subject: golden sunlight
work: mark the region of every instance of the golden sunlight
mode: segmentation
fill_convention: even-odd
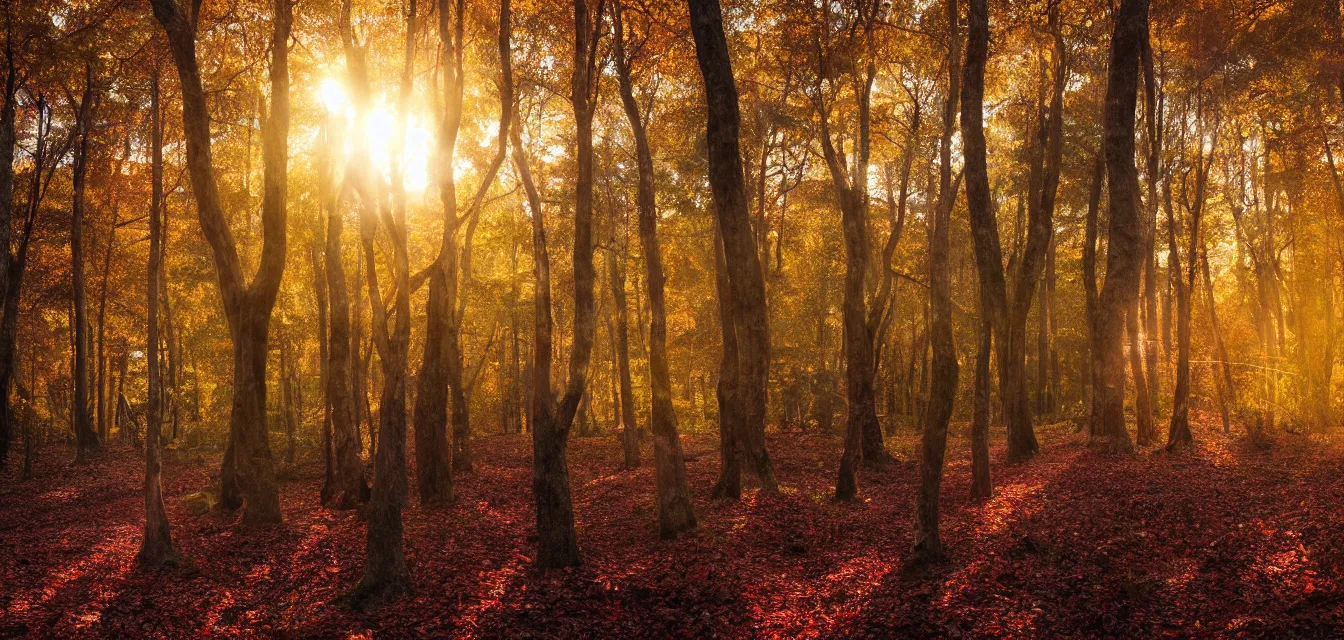
[[[404,126],[405,141],[400,160],[403,173],[403,186],[408,192],[423,193],[430,183],[430,163],[435,147],[435,136],[429,124],[430,118],[410,113],[404,123],[399,123],[397,116],[381,95],[374,102],[375,106],[363,117],[362,126],[350,124],[358,117],[342,82],[334,78],[327,78],[320,83],[317,90],[317,98],[332,119],[333,125],[344,128],[345,142],[343,151],[348,162],[359,145],[366,150],[366,159],[383,179],[390,179],[393,167],[393,147],[398,125]],[[352,133],[361,137],[351,138]]]

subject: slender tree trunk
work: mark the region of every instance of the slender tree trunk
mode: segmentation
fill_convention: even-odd
[[[91,422],[89,396],[89,347],[86,288],[84,264],[83,231],[85,216],[85,189],[91,131],[97,97],[93,86],[92,65],[86,67],[85,90],[79,104],[75,123],[78,139],[72,164],[73,180],[72,210],[70,235],[71,267],[74,311],[72,321],[72,329],[74,338],[73,395],[72,415],[78,449],[78,460],[82,461],[101,447],[100,439]]]
[[[314,279],[312,284],[317,304],[318,318],[317,322],[319,350],[319,387],[321,391],[323,404],[320,438],[324,468],[324,482],[320,492],[322,503],[327,505],[337,490],[337,483],[333,451],[332,406],[328,392],[330,381],[330,360],[329,351],[330,329],[330,308],[326,271],[319,259],[316,239],[309,247],[309,260]],[[320,154],[319,159],[321,175],[325,185],[328,177],[325,154]],[[325,221],[319,220],[314,231],[315,237],[325,237]],[[324,196],[321,206],[323,218],[327,215],[326,208],[329,202]]]
[[[1144,231],[1140,213],[1137,171],[1135,165],[1135,114],[1140,56],[1148,35],[1148,0],[1122,0],[1115,17],[1115,30],[1111,41],[1104,129],[1104,143],[1109,189],[1107,275],[1098,299],[1094,351],[1100,359],[1094,416],[1093,442],[1109,450],[1129,452],[1133,447],[1124,419],[1124,319],[1126,311],[1135,307],[1143,261]]]
[[[979,331],[974,384],[974,399],[971,432],[972,471],[971,493],[972,498],[978,500],[986,500],[992,497],[993,493],[990,471],[989,448],[989,435],[991,404],[991,385],[990,362],[992,351],[992,325],[988,322],[986,312],[982,310]]]
[[[1086,384],[1088,389],[1087,400],[1087,420],[1089,437],[1094,431],[1096,414],[1096,393],[1100,376],[1100,361],[1099,354],[1095,347],[1098,343],[1097,326],[1098,288],[1096,274],[1096,261],[1098,233],[1098,217],[1105,178],[1105,161],[1103,152],[1099,151],[1094,159],[1089,189],[1089,197],[1085,223],[1085,236],[1082,254],[1083,285],[1085,292],[1085,317],[1087,332]]]
[[[858,129],[852,174],[832,141],[829,106],[818,100],[818,112],[823,153],[840,203],[846,258],[843,306],[844,348],[846,360],[847,419],[845,447],[840,463],[835,496],[838,500],[851,501],[857,497],[857,469],[860,462],[881,463],[890,459],[883,447],[881,429],[877,418],[875,396],[875,324],[870,322],[865,282],[869,272],[870,249],[867,218],[869,199],[867,186],[868,176],[871,90],[876,73],[875,48],[869,46],[865,77],[858,90]],[[878,7],[865,1],[860,3],[858,11],[867,41],[871,42]],[[829,4],[821,21],[825,40],[830,38]],[[825,94],[819,80],[817,96]],[[819,64],[825,66],[825,57],[820,57]]]
[[[743,446],[740,440],[744,430],[744,415],[738,397],[740,384],[738,344],[733,322],[736,312],[723,251],[723,243],[717,220],[713,225],[717,303],[721,337],[721,355],[716,388],[720,442],[720,473],[712,494],[716,498],[740,499],[742,480]]]
[[[544,216],[541,199],[533,180],[520,134],[522,120],[510,134],[515,167],[525,192],[532,223],[535,295],[534,306],[534,341],[529,421],[532,432],[534,462],[533,489],[538,508],[539,566],[578,563],[578,549],[573,524],[566,453],[568,439],[556,433],[551,375],[553,356],[553,329],[550,267]],[[540,514],[544,510],[548,520],[542,520]],[[541,560],[543,551],[546,555],[545,564]],[[552,525],[543,529],[542,524]]]
[[[609,279],[615,310],[615,325],[613,330],[615,338],[614,358],[619,385],[619,403],[622,441],[625,469],[637,468],[640,464],[639,455],[637,425],[635,419],[633,384],[630,370],[628,324],[628,309],[624,275],[618,263],[614,234],[612,240],[612,248],[607,257]]]
[[[950,226],[956,191],[951,178],[951,138],[960,98],[962,134],[965,147],[968,206],[973,209],[990,207],[983,126],[984,71],[988,55],[989,26],[987,0],[970,0],[968,6],[968,31],[964,77],[959,88],[960,58],[959,13],[956,0],[947,0],[947,11],[950,27],[948,68],[950,81],[945,97],[943,134],[940,144],[939,197],[931,234],[928,266],[931,319],[930,332],[933,354],[929,405],[922,435],[920,465],[920,485],[917,495],[914,543],[914,554],[918,563],[938,560],[945,556],[939,525],[940,513],[939,502],[948,424],[953,410],[959,374],[953,338],[950,263]]]
[[[1223,338],[1218,319],[1213,284],[1206,251],[1201,248],[1200,255],[1204,286],[1210,318],[1211,330],[1214,338],[1215,352],[1219,360],[1218,371],[1214,373],[1224,434],[1229,434],[1231,430],[1230,407],[1236,404],[1236,389],[1232,376],[1228,353]]]
[[[1125,334],[1128,340],[1128,352],[1129,366],[1135,389],[1136,439],[1137,446],[1149,446],[1155,442],[1156,434],[1146,375],[1144,369],[1143,343],[1139,334],[1140,300],[1136,298],[1135,305],[1125,310]]]
[[[144,495],[146,515],[143,540],[137,556],[137,563],[147,568],[180,562],[172,546],[170,525],[165,511],[160,478],[161,472],[160,439],[162,420],[161,386],[162,378],[159,363],[159,281],[162,275],[161,220],[163,213],[163,180],[162,129],[159,95],[159,75],[155,69],[150,84],[152,130],[151,145],[152,196],[149,214],[150,242],[147,276],[147,332],[148,396],[146,418]]]
[[[626,55],[621,7],[618,2],[615,14],[615,33],[617,65],[622,102],[635,142],[638,172],[637,200],[640,241],[646,267],[650,310],[649,344],[650,382],[652,399],[651,416],[659,513],[660,536],[670,538],[695,528],[697,523],[691,503],[684,458],[673,405],[666,347],[666,323],[665,278],[657,232],[657,218],[652,157],[642,117],[633,92],[629,59]],[[622,373],[622,404],[627,407],[630,396],[628,363]],[[623,291],[619,306],[622,317],[625,310]],[[625,335],[621,331],[621,350],[625,351]],[[622,353],[622,360],[628,362],[628,353]],[[628,418],[633,419],[633,410],[627,410]],[[627,439],[635,440],[632,432]]]
[[[1212,151],[1206,156],[1203,150],[1205,135],[1202,113],[1196,113],[1196,136],[1195,191],[1192,204],[1186,197],[1189,221],[1189,235],[1187,257],[1188,268],[1182,280],[1180,255],[1177,243],[1176,224],[1172,210],[1168,208],[1169,244],[1169,266],[1177,275],[1174,281],[1177,305],[1177,368],[1172,417],[1169,427],[1167,449],[1172,450],[1190,446],[1194,443],[1189,421],[1189,405],[1191,378],[1190,365],[1192,297],[1199,265],[1196,261],[1201,244],[1200,227],[1204,209],[1208,176],[1213,160]],[[1215,125],[1210,148],[1216,149],[1218,132]]]
[[[402,595],[410,586],[404,548],[402,511],[407,500],[406,424],[407,420],[407,359],[410,336],[410,290],[407,248],[407,223],[402,154],[405,143],[405,129],[412,90],[416,26],[416,2],[409,2],[406,19],[406,48],[397,104],[399,125],[393,133],[391,183],[390,188],[364,166],[358,166],[353,177],[360,198],[360,233],[371,318],[371,336],[378,350],[383,376],[378,426],[378,447],[375,460],[375,475],[369,504],[366,543],[366,561],[363,576],[348,596],[350,603],[360,609],[372,607]],[[393,278],[393,325],[390,330],[377,268],[377,253],[374,245],[379,218],[392,247],[391,273]],[[349,26],[349,0],[342,5],[342,23]],[[362,141],[356,145],[355,157],[363,157]]]
[[[437,7],[444,108],[438,135],[439,193],[443,211],[443,230],[436,264],[430,268],[426,314],[426,336],[420,369],[416,377],[417,386],[414,416],[418,492],[422,503],[447,502],[454,500],[452,474],[452,446],[448,430],[450,388],[461,389],[458,325],[453,317],[458,285],[458,233],[463,221],[458,215],[455,173],[453,166],[456,142],[462,118],[462,104],[465,81],[462,64],[464,53],[464,3],[439,0]],[[407,46],[410,52],[412,38],[408,35]]]
[[[724,261],[733,298],[733,329],[736,335],[739,380],[734,399],[742,408],[742,418],[739,442],[743,460],[767,492],[778,492],[778,485],[765,444],[765,430],[770,354],[770,345],[764,283],[751,226],[739,145],[740,113],[738,107],[738,95],[722,20],[719,0],[687,0],[707,106],[708,176],[715,204],[714,210],[723,241]]]
[[[569,379],[559,403],[538,412],[541,418],[533,432],[533,489],[536,502],[538,543],[537,566],[543,569],[577,565],[580,561],[574,524],[567,465],[568,436],[587,390],[588,366],[591,358],[595,334],[594,272],[592,235],[593,175],[592,120],[595,112],[598,64],[597,37],[600,33],[601,11],[590,12],[585,0],[576,0],[574,4],[574,50],[570,97],[576,121],[576,177],[573,256],[574,288],[573,334],[570,348]],[[538,388],[547,392],[542,398],[550,405],[548,382]],[[539,205],[533,209],[534,218],[540,220]],[[538,340],[538,354],[546,346]],[[545,248],[544,238],[538,248]],[[542,332],[539,317],[538,334]]]
[[[16,320],[10,317],[17,309],[16,303],[12,312],[8,303],[9,289],[19,289],[19,279],[12,277],[14,261],[12,254],[14,167],[16,100],[19,75],[11,42],[12,32],[6,32],[5,65],[6,70],[3,101],[0,105],[0,298],[3,302],[2,319],[0,323],[0,470],[7,466],[9,451],[14,436],[9,402],[10,378],[14,368],[13,341],[8,339],[7,327],[11,324],[16,326]],[[41,155],[44,143],[43,118],[41,111],[43,105],[39,101],[38,108],[37,149],[33,171],[35,180],[41,181],[42,169]],[[27,459],[27,433],[25,429],[25,463]]]

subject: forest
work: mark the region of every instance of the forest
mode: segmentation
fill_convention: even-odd
[[[1325,0],[4,0],[0,111],[0,637],[557,637],[1340,637],[1344,631],[1344,379],[1333,372],[1344,356],[1344,254],[1344,1]]]

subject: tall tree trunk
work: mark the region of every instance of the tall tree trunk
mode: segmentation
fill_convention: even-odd
[[[538,383],[534,395],[545,392],[534,401],[534,411],[539,419],[533,432],[533,490],[536,503],[538,546],[536,565],[542,569],[577,565],[580,561],[574,524],[567,463],[568,436],[587,390],[588,366],[591,358],[595,334],[594,272],[592,235],[593,175],[592,123],[597,99],[598,67],[597,40],[601,30],[602,4],[590,13],[586,0],[576,0],[574,4],[574,44],[570,98],[576,121],[576,171],[573,260],[574,282],[574,312],[568,383],[558,403],[551,408],[549,385],[550,317],[547,309],[546,343],[537,338]],[[545,249],[544,231],[533,230],[537,252]],[[544,384],[541,376],[543,347],[547,351]],[[534,225],[540,224],[540,206],[533,207]],[[539,311],[537,332],[543,333]],[[542,273],[539,267],[538,284],[540,289]]]
[[[1141,299],[1136,298],[1134,305],[1125,310],[1125,334],[1128,340],[1128,353],[1129,365],[1135,391],[1136,443],[1140,446],[1149,446],[1155,441],[1156,435],[1152,407],[1150,403],[1151,397],[1148,392],[1148,380],[1144,369],[1143,344],[1139,328],[1140,323]]]
[[[741,385],[739,366],[740,361],[737,334],[734,328],[735,306],[724,255],[722,235],[717,220],[713,224],[715,266],[715,278],[718,314],[721,333],[721,354],[716,393],[720,442],[720,473],[712,494],[716,498],[740,499],[742,482],[743,446],[742,441],[745,417],[737,395]]]
[[[817,107],[823,152],[840,205],[846,257],[846,268],[843,303],[844,349],[846,359],[847,421],[844,453],[840,461],[835,498],[848,501],[857,498],[857,469],[860,462],[881,463],[890,459],[882,445],[882,435],[876,412],[875,391],[875,324],[869,322],[869,313],[865,283],[869,270],[870,252],[867,217],[869,201],[867,185],[870,148],[871,91],[876,72],[875,47],[869,46],[864,80],[858,90],[858,128],[852,173],[833,141],[830,126],[830,106],[824,103],[824,91],[820,79],[825,76],[825,69],[818,70]],[[877,4],[864,1],[859,4],[858,19],[862,22],[866,41],[871,43],[878,10]],[[830,40],[829,5],[825,5],[821,22],[824,40]],[[819,54],[818,64],[823,67],[827,65],[824,52]]]
[[[687,0],[698,62],[703,80],[707,108],[708,176],[715,204],[714,210],[723,241],[724,262],[733,299],[733,329],[736,334],[739,381],[733,398],[741,406],[742,418],[738,442],[746,467],[754,473],[765,491],[778,492],[778,485],[765,444],[766,409],[770,355],[770,345],[764,283],[751,226],[739,145],[740,116],[736,84],[733,75],[719,0]]]
[[[458,216],[455,173],[453,166],[456,142],[462,118],[462,104],[465,81],[462,63],[464,52],[464,1],[439,0],[437,9],[443,88],[444,111],[438,134],[439,193],[443,210],[443,230],[436,264],[431,266],[426,312],[426,336],[420,369],[416,377],[417,388],[414,421],[418,492],[422,503],[449,502],[454,500],[452,474],[452,445],[448,431],[450,387],[460,389],[461,383],[458,327],[453,317],[458,283],[458,233],[464,220]]]
[[[1218,319],[1213,284],[1208,261],[1207,251],[1202,248],[1202,239],[1200,255],[1204,288],[1210,320],[1210,325],[1214,340],[1215,352],[1219,360],[1218,369],[1214,374],[1224,434],[1230,434],[1231,428],[1230,407],[1236,404],[1236,389],[1233,379],[1227,350]]]
[[[1033,428],[1026,365],[1027,341],[1026,326],[1037,284],[1045,267],[1053,233],[1053,211],[1058,186],[1062,145],[1062,105],[1067,76],[1066,54],[1057,7],[1052,6],[1048,14],[1049,24],[1054,35],[1052,91],[1048,112],[1041,114],[1034,144],[1032,178],[1026,204],[1027,213],[1026,238],[1019,251],[1015,248],[1010,263],[1016,276],[1012,292],[1008,289],[996,216],[990,207],[970,207],[971,225],[984,308],[991,310],[990,319],[996,328],[1001,398],[1008,429],[1008,461],[1023,462],[1039,450]]]
[[[230,419],[232,457],[227,455],[222,478],[232,475],[236,467],[238,483],[248,502],[243,519],[249,523],[279,523],[282,518],[265,420],[267,341],[270,318],[285,265],[286,241],[286,205],[288,146],[288,43],[292,12],[289,0],[276,0],[272,29],[271,109],[263,125],[264,188],[262,209],[263,243],[258,269],[250,284],[245,283],[237,247],[225,217],[213,167],[209,113],[197,61],[194,17],[174,0],[151,0],[154,15],[165,31],[180,79],[183,107],[183,127],[187,145],[186,157],[202,231],[213,254],[223,305],[234,345],[234,390]],[[221,505],[229,502],[222,494]]]
[[[1143,261],[1144,231],[1140,211],[1138,179],[1135,164],[1135,115],[1140,56],[1148,37],[1148,0],[1122,0],[1115,17],[1115,28],[1111,42],[1104,124],[1104,146],[1109,184],[1107,274],[1098,301],[1093,349],[1101,361],[1094,405],[1094,430],[1091,437],[1093,442],[1109,450],[1128,452],[1134,447],[1124,420],[1124,321],[1126,310],[1135,308]]]
[[[150,243],[147,273],[147,346],[148,394],[146,418],[144,497],[146,515],[143,540],[137,556],[137,563],[147,568],[180,562],[172,546],[171,532],[162,497],[160,443],[162,420],[161,386],[162,378],[159,363],[159,280],[162,276],[161,219],[163,212],[163,180],[162,129],[159,94],[159,75],[155,69],[150,83],[152,133],[151,142],[152,199],[149,213]]]
[[[84,264],[83,233],[86,200],[85,195],[89,147],[95,103],[99,99],[94,90],[91,64],[86,67],[84,92],[77,109],[76,126],[78,138],[72,163],[72,209],[70,239],[72,286],[74,311],[72,321],[72,329],[74,338],[73,395],[72,415],[77,444],[78,459],[82,461],[101,447],[100,439],[92,424],[89,399],[89,345],[86,289]]]
[[[16,98],[19,76],[11,40],[13,33],[7,29],[5,52],[5,80],[3,102],[0,106],[0,300],[4,301],[0,326],[0,470],[7,466],[9,451],[14,436],[9,404],[10,378],[14,368],[12,343],[7,340],[6,326],[14,323],[7,302],[10,288],[19,289],[18,280],[10,278],[13,267],[12,248],[14,168]],[[41,104],[39,101],[36,162],[33,170],[35,178],[40,180],[42,170],[41,155],[44,143],[43,138]]]
[[[939,527],[940,510],[939,505],[948,424],[953,410],[959,374],[953,338],[950,266],[950,225],[956,190],[951,177],[951,138],[960,98],[962,136],[964,140],[968,206],[984,216],[990,204],[983,124],[984,73],[988,54],[989,28],[987,0],[970,0],[968,6],[968,35],[966,43],[966,61],[961,87],[959,13],[956,0],[947,0],[949,27],[948,90],[945,96],[943,135],[940,142],[939,197],[931,233],[928,263],[929,275],[930,336],[933,349],[933,357],[929,404],[922,435],[920,465],[920,484],[917,497],[913,551],[918,562],[926,562],[943,558],[945,554]]]
[[[319,386],[323,401],[322,419],[320,438],[324,468],[324,482],[320,492],[322,504],[328,504],[338,488],[333,451],[334,446],[332,427],[333,411],[328,390],[330,383],[330,358],[329,354],[330,322],[329,288],[326,279],[326,271],[318,258],[317,237],[325,237],[325,221],[319,218],[314,230],[314,241],[309,247],[309,260],[314,279],[312,284],[316,299],[318,316],[317,322],[319,351]],[[326,154],[322,152],[319,156],[319,171],[324,188],[330,185]],[[329,201],[324,192],[321,204],[321,217],[325,218]],[[322,133],[324,146],[326,141],[324,129]]]
[[[987,500],[993,496],[988,445],[991,407],[991,385],[990,362],[992,351],[992,326],[987,318],[987,312],[982,309],[979,331],[974,384],[974,398],[971,431],[972,474],[971,491],[972,499]]]
[[[638,172],[637,200],[640,241],[646,267],[650,307],[649,348],[651,396],[651,430],[653,434],[660,535],[669,538],[695,528],[697,523],[691,503],[683,453],[671,393],[670,375],[666,350],[666,323],[665,278],[657,234],[657,219],[652,156],[639,106],[633,94],[629,59],[625,51],[625,37],[619,1],[614,14],[617,70],[622,103],[634,137]],[[625,407],[630,396],[628,364],[622,373],[622,402]],[[622,330],[620,348],[625,351],[625,336]],[[625,307],[623,298],[618,304],[623,317]],[[621,353],[622,360],[628,361],[628,353]],[[628,409],[629,418],[633,419],[633,411]],[[633,432],[628,438],[634,440]]]
[[[1193,437],[1189,422],[1191,326],[1192,298],[1199,264],[1197,258],[1201,244],[1200,227],[1205,204],[1208,175],[1213,163],[1213,151],[1206,155],[1203,150],[1206,138],[1203,113],[1196,113],[1196,136],[1195,189],[1193,198],[1182,197],[1187,206],[1189,233],[1186,257],[1188,268],[1182,279],[1180,254],[1177,242],[1177,228],[1172,210],[1168,208],[1169,246],[1169,268],[1179,276],[1174,279],[1177,307],[1177,367],[1172,416],[1169,427],[1167,449],[1172,450],[1193,445]],[[1211,135],[1210,149],[1217,149],[1217,125]],[[1202,99],[1195,109],[1202,110]]]
[[[402,158],[413,79],[416,26],[416,2],[412,0],[407,9],[405,53],[397,103],[398,119],[391,146],[391,186],[386,185],[365,166],[357,166],[353,178],[360,200],[360,233],[371,318],[371,337],[378,350],[383,375],[374,481],[369,505],[366,538],[366,561],[363,576],[348,596],[355,608],[368,608],[402,595],[409,587],[409,575],[405,559],[402,512],[407,499],[406,423],[407,361],[410,336],[410,291],[407,245],[407,221]],[[377,268],[377,254],[374,247],[379,218],[392,247],[393,325],[390,330]],[[349,25],[350,2],[343,3],[343,23]],[[355,157],[364,157],[363,141],[357,143]]]
[[[1085,292],[1085,319],[1087,331],[1087,361],[1085,369],[1087,390],[1087,421],[1089,437],[1095,430],[1097,384],[1100,378],[1100,357],[1094,346],[1098,344],[1097,327],[1098,288],[1096,274],[1096,262],[1098,231],[1098,219],[1105,178],[1105,164],[1104,151],[1099,151],[1093,160],[1089,191],[1089,197],[1085,223],[1085,234],[1082,256],[1083,285]]]
[[[615,346],[613,355],[619,386],[619,416],[625,468],[630,469],[639,466],[638,430],[636,425],[632,382],[629,356],[628,307],[623,269],[618,263],[619,258],[614,235],[610,239],[612,247],[607,256],[609,282],[612,293],[615,310],[615,326],[610,330],[614,335]]]
[[[352,339],[350,312],[351,304],[344,263],[343,238],[345,216],[339,205],[330,161],[325,147],[320,160],[324,165],[323,208],[326,216],[323,265],[326,278],[325,287],[329,304],[328,372],[324,393],[331,419],[333,464],[332,487],[326,504],[341,509],[354,509],[369,499],[370,490],[365,481],[360,454],[362,447],[359,434],[352,361],[358,341]],[[356,95],[366,95],[367,82],[363,49],[355,44],[348,34],[349,11],[342,8],[342,33],[348,81]],[[357,109],[365,104],[357,100]]]

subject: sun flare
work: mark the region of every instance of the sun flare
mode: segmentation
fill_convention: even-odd
[[[373,106],[361,117],[352,103],[343,83],[334,78],[326,78],[318,85],[316,97],[330,117],[332,126],[343,128],[344,138],[343,152],[347,161],[366,161],[385,179],[390,179],[394,168],[393,157],[399,126],[404,134],[404,142],[399,161],[404,188],[410,193],[422,193],[428,188],[430,181],[430,164],[435,150],[435,137],[428,117],[412,113],[401,123],[386,99],[380,96],[372,101]],[[357,153],[363,153],[366,158],[358,159],[353,157]]]

